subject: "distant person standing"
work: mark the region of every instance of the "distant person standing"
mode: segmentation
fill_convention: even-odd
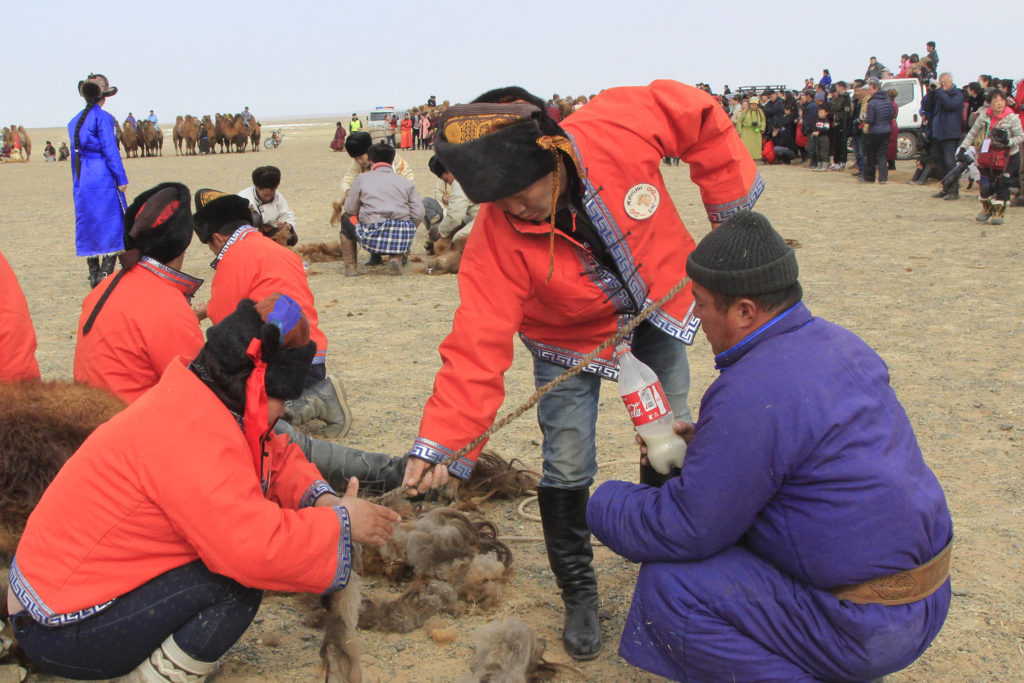
[[[363,124],[361,120],[356,113],[353,113],[351,119],[349,123],[349,132],[352,133],[362,130]]]
[[[123,249],[123,216],[127,203],[124,194],[128,181],[121,159],[115,132],[116,121],[112,115],[101,110],[106,98],[117,94],[117,87],[111,88],[106,77],[101,74],[90,74],[87,79],[79,82],[77,91],[86,100],[86,107],[72,118],[68,125],[69,136],[72,141],[72,155],[73,191],[76,219],[76,254],[87,259],[90,286],[94,287],[103,279],[114,272],[115,254]]]
[[[419,144],[421,149],[430,149],[431,147],[430,133],[431,125],[429,117],[424,111],[418,118],[417,126],[419,131]]]
[[[891,122],[894,117],[893,105],[887,93],[882,90],[879,79],[872,78],[867,81],[870,94],[864,116],[864,144],[865,166],[863,174],[859,179],[860,182],[875,182],[876,170],[879,184],[887,183],[888,170],[887,155],[889,139],[891,135]]]
[[[927,54],[926,56],[929,61],[929,66],[934,73],[938,73],[939,56],[936,50],[936,44],[933,40],[926,43]]]
[[[413,135],[412,131],[413,127],[412,121],[408,113],[406,113],[401,121],[401,132],[400,149],[413,149]]]

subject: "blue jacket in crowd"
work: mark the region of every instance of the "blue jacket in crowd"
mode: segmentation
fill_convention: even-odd
[[[894,112],[893,103],[886,92],[882,90],[878,90],[871,97],[868,102],[865,120],[869,125],[867,133],[872,134],[891,134],[891,122],[894,117]]]
[[[953,86],[948,91],[939,87],[934,92],[934,107],[932,112],[931,129],[932,139],[941,140],[960,139],[963,135],[962,123],[963,119],[963,105],[964,99],[962,90]]]

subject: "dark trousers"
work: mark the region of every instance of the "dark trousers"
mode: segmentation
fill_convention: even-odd
[[[846,164],[848,160],[848,150],[847,146],[848,134],[847,126],[839,122],[834,129],[834,162],[838,164]]]
[[[956,164],[955,155],[960,139],[941,140],[935,141],[934,146],[937,147],[938,156],[941,161],[942,167],[942,175],[944,176],[950,172]]]
[[[1019,173],[1021,161],[1019,153],[1009,157],[1006,169],[1001,173],[997,173],[990,169],[979,169],[980,173],[979,190],[981,199],[991,198],[1001,201],[1009,201],[1013,176]]]
[[[851,142],[855,158],[855,162],[859,170],[863,172],[865,168],[864,145],[864,134],[852,135]]]
[[[828,151],[829,149],[829,140],[827,136],[823,134],[808,138],[808,150],[812,164],[817,164],[821,166],[827,166],[829,157]]]
[[[24,612],[12,616],[15,637],[29,658],[48,674],[81,680],[107,679],[125,675],[138,666],[170,636],[185,653],[199,661],[212,662],[219,660],[246,631],[257,612],[262,598],[262,591],[245,587],[230,578],[211,572],[201,561],[196,560],[159,576],[118,598],[107,608],[76,623],[55,627],[41,626]]]
[[[865,167],[863,173],[865,180],[871,182],[875,181],[876,171],[879,182],[887,182],[888,164],[887,158],[888,144],[891,132],[882,133],[867,133],[863,135],[864,145]]]

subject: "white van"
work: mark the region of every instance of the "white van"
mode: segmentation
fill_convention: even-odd
[[[397,110],[392,106],[378,106],[374,110],[369,112],[366,117],[366,130],[370,133],[374,143],[384,141],[391,131],[388,122],[393,115],[398,117],[400,121],[406,112]]]
[[[922,124],[920,111],[924,93],[924,89],[918,79],[913,78],[883,80],[881,84],[881,89],[884,93],[891,89],[897,89],[896,103],[899,107],[896,120],[898,129],[897,146],[897,159],[904,160],[914,158],[917,154],[917,140]]]

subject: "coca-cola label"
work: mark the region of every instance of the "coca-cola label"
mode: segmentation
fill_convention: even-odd
[[[647,424],[660,418],[669,413],[669,405],[659,381],[655,383],[636,392],[621,396],[623,401],[629,413],[634,425],[639,426]]]

